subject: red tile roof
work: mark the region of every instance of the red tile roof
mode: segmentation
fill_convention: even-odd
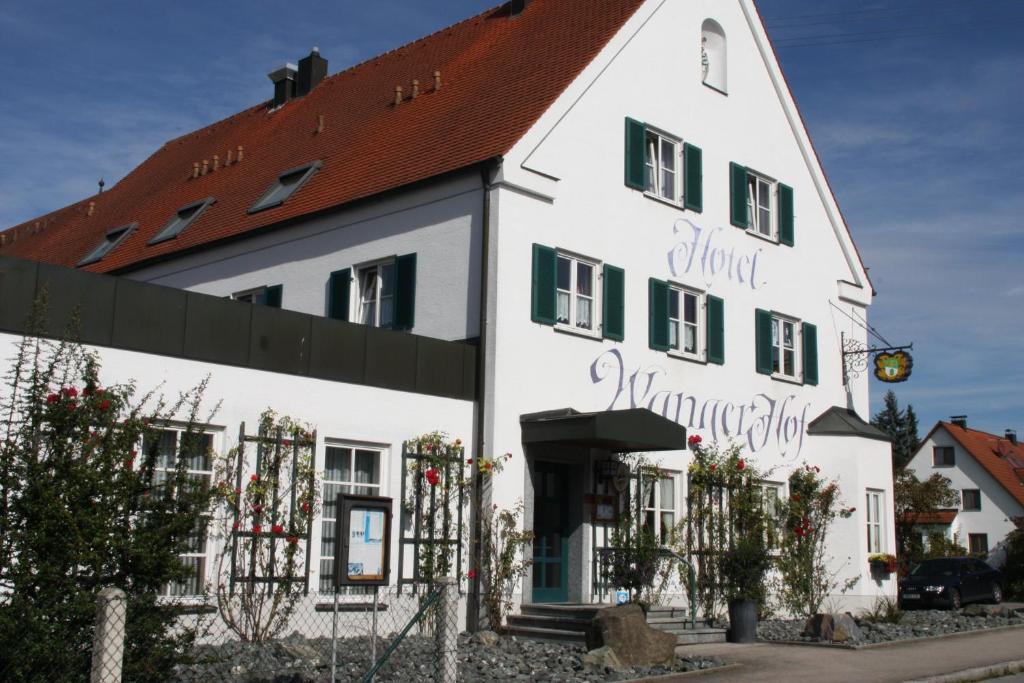
[[[907,512],[903,513],[900,519],[901,523],[911,525],[949,525],[953,522],[958,513],[957,509],[941,509],[932,511],[920,512]]]
[[[1024,444],[1011,442],[1004,437],[977,430],[961,427],[952,423],[940,421],[933,430],[942,427],[994,478],[998,481],[1017,502],[1024,506],[1024,480],[1020,475],[1021,465],[1024,461]]]
[[[511,19],[506,4],[329,77],[307,95],[271,112],[265,102],[166,144],[106,192],[15,227],[18,239],[0,248],[0,253],[73,267],[113,228],[136,222],[139,229],[101,261],[85,268],[97,271],[120,271],[175,253],[231,238],[505,155],[642,4],[643,0],[533,0],[521,15]],[[250,215],[246,212],[282,171],[316,160],[324,162],[320,171],[282,206]],[[218,200],[177,238],[152,246],[146,244],[182,206],[209,196]],[[191,180],[193,163],[211,159],[219,154],[221,169]],[[395,86],[402,85],[407,98],[414,78],[420,81],[420,96],[394,107]],[[224,168],[225,156],[242,145],[244,161]],[[441,71],[442,87],[434,92],[434,71]],[[324,115],[324,132],[315,133],[318,115]]]

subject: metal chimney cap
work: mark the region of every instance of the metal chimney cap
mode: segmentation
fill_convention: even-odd
[[[298,70],[297,66],[291,63],[285,63],[285,64],[275,69],[268,73],[268,78],[275,84],[281,81],[288,79],[294,80]]]

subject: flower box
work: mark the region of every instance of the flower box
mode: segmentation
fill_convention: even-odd
[[[898,563],[897,559],[894,555],[881,553],[878,553],[869,555],[869,563],[873,572],[888,574],[895,573],[898,569]]]

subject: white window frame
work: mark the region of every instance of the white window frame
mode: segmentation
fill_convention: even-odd
[[[230,298],[240,302],[253,304],[258,303],[257,299],[261,294],[265,293],[269,286],[261,286],[233,293]]]
[[[317,561],[319,593],[333,594],[332,581],[333,564],[337,555],[325,555],[324,539],[333,538],[333,532],[328,532],[328,524],[333,525],[337,523],[337,517],[327,517],[328,510],[326,506],[329,486],[347,487],[346,491],[335,490],[334,496],[339,492],[354,493],[356,488],[363,489],[360,493],[379,496],[385,495],[387,478],[387,462],[389,450],[387,445],[357,441],[327,439],[325,443],[323,455],[323,478],[321,484],[322,507],[318,525],[319,537]],[[351,481],[327,479],[327,461],[329,449],[349,449],[350,477]],[[372,452],[377,455],[377,483],[365,483],[355,481],[355,455],[357,451]],[[365,591],[352,589],[341,591],[351,593],[361,593]]]
[[[772,312],[771,316],[772,324],[772,336],[771,340],[772,352],[772,377],[786,381],[798,382],[802,381],[803,366],[802,361],[802,325],[799,319]],[[793,373],[789,374],[784,371],[785,365],[785,354],[786,350],[791,350],[793,355]],[[784,333],[786,325],[792,325],[792,347],[785,346],[785,337]],[[778,370],[775,369],[776,353],[778,354]]]
[[[762,174],[747,168],[747,185],[746,189],[748,218],[749,225],[748,232],[761,238],[774,242],[778,242],[777,197],[778,182]],[[768,202],[767,208],[768,222],[767,226],[762,225],[760,209],[760,195],[758,190],[762,184],[766,187]]]
[[[669,354],[691,360],[702,361],[706,360],[706,313],[707,301],[706,292],[674,283],[669,281]],[[685,338],[684,329],[687,325],[692,325],[695,329],[695,348],[693,352],[689,352],[682,348],[682,343]],[[696,320],[693,324],[685,321],[685,299],[688,295],[695,298],[695,308]],[[677,317],[672,317],[672,299],[675,295],[678,299]]]
[[[671,532],[679,522],[679,508],[681,473],[677,471],[660,470],[662,476],[658,479],[651,472],[644,472],[642,487],[652,485],[651,489],[642,488],[641,493],[642,503],[641,510],[644,526],[652,527],[648,520],[649,515],[654,524],[652,530],[661,545],[668,545],[672,540],[666,535]],[[670,504],[664,503],[664,494],[666,490],[671,490],[673,499]],[[671,528],[665,529],[663,515],[671,515],[672,522]]]
[[[394,326],[396,275],[396,261],[393,257],[365,263],[354,267],[353,271],[355,275],[354,300],[352,304],[353,314],[350,319],[369,326],[390,329]],[[375,271],[373,286],[374,290],[372,300],[374,305],[373,320],[364,323],[363,308],[369,301],[364,290],[364,273]],[[383,291],[384,280],[383,269],[389,265],[391,269],[391,290],[390,295],[384,296]],[[390,299],[391,305],[391,320],[385,324],[382,318],[382,303],[386,299]]]
[[[683,206],[683,140],[655,128],[645,125],[644,148],[645,184],[644,192],[648,196],[675,206]],[[671,197],[665,196],[666,185],[662,174],[666,171],[673,173],[671,192]],[[670,155],[673,163],[673,169],[667,169],[666,162]],[[668,145],[671,151],[666,155],[664,145]]]
[[[780,551],[779,545],[780,533],[782,522],[780,513],[785,491],[785,483],[761,479],[757,484],[761,491],[761,507],[764,514],[770,521],[770,527],[766,530],[769,537],[766,540],[770,552],[777,555]]]
[[[559,249],[556,253],[556,298],[555,329],[590,337],[599,337],[602,329],[601,309],[601,286],[602,270],[600,261],[574,253]],[[578,282],[578,268],[580,264],[591,267],[591,296],[576,291]],[[579,326],[579,305],[581,300],[590,302],[590,327]],[[570,261],[569,284],[570,289],[567,290],[560,286],[559,277],[562,260]],[[563,320],[559,313],[564,296],[568,298],[568,316]]]
[[[866,489],[866,509],[865,516],[866,520],[868,553],[882,553],[887,552],[886,538],[884,534],[886,513],[885,498],[885,492],[881,490]]]
[[[210,533],[214,520],[211,514],[206,517],[206,527],[202,540],[202,550],[179,553],[181,560],[198,560],[200,565],[198,573],[199,584],[196,592],[184,592],[181,584],[167,584],[161,587],[158,594],[160,598],[203,598],[203,592],[209,581],[211,566],[210,558],[213,545]],[[205,476],[209,487],[213,487],[213,480],[218,437],[222,435],[224,431],[208,426],[203,426],[198,428],[193,428],[194,432],[210,438],[209,470],[197,470],[189,468],[185,472],[190,476]],[[159,459],[154,467],[154,472],[172,473],[176,471],[176,462],[181,449],[180,436],[188,432],[188,426],[172,423],[156,425],[158,432],[175,432],[174,467],[161,467]],[[139,448],[140,454],[145,447],[145,443],[141,443]]]

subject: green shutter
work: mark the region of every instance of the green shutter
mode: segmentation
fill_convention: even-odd
[[[410,330],[414,327],[415,315],[416,265],[416,253],[395,257],[395,288],[393,330]]]
[[[684,207],[697,212],[702,212],[702,149],[684,142]]]
[[[803,354],[803,383],[810,385],[818,385],[818,379],[817,329],[815,325],[808,323],[802,323],[802,330]]]
[[[277,308],[281,308],[282,304],[283,289],[283,285],[276,285],[272,286],[267,286],[262,294],[260,303],[267,306]]]
[[[786,185],[780,183],[778,187],[779,217],[779,237],[780,243],[789,246],[794,246],[794,206],[793,189]]]
[[[772,375],[772,316],[770,311],[755,309],[756,369],[758,373]]]
[[[531,304],[531,319],[536,322],[548,325],[554,325],[556,321],[556,284],[557,256],[556,251],[552,248],[533,243],[532,287]]]
[[[625,184],[635,189],[644,190],[646,186],[645,179],[646,169],[645,162],[645,127],[643,123],[627,117],[625,121]]]
[[[624,286],[624,269],[605,264],[603,270],[603,337],[617,341],[624,341]]]
[[[650,277],[649,282],[649,344],[650,348],[661,351],[667,351],[669,347],[669,288],[667,283]]]
[[[328,318],[345,321],[349,321],[351,277],[351,269],[347,268],[330,273],[328,288]]]
[[[724,364],[724,301],[720,298],[708,295],[706,305],[706,338],[707,362],[715,364]]]
[[[732,225],[746,229],[750,227],[748,212],[748,200],[747,196],[748,190],[747,172],[746,168],[730,161],[730,216]]]

